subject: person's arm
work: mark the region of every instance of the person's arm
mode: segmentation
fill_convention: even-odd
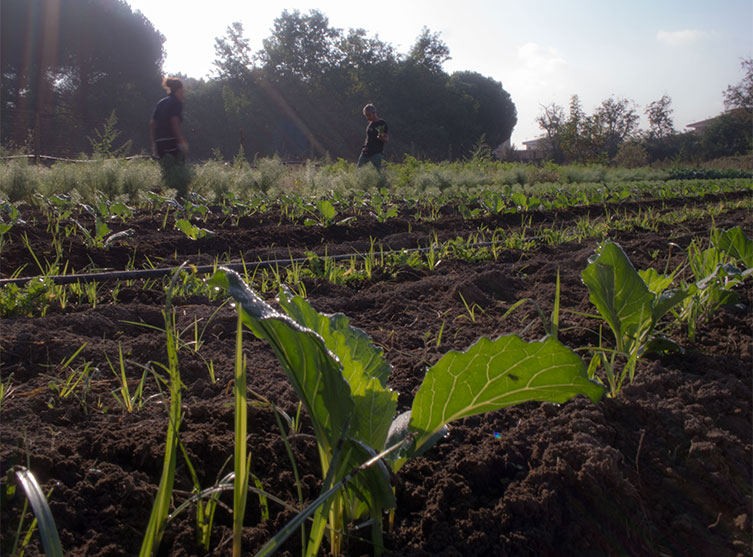
[[[378,131],[377,138],[379,140],[383,142],[383,143],[387,143],[388,139],[388,130],[385,123],[385,125],[381,126],[381,131]]]
[[[177,142],[182,151],[187,149],[187,144],[185,140],[182,136],[181,131],[180,116],[173,116],[170,120],[171,129],[173,133],[173,135],[177,140]]]
[[[150,121],[150,132],[152,147],[153,155],[157,156],[156,155],[157,151],[156,144],[155,139],[156,141],[156,122],[153,118]]]

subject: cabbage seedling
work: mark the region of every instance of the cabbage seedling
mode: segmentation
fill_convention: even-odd
[[[606,359],[602,350],[599,357],[607,369],[607,375],[611,397],[617,394],[627,374],[632,383],[638,358],[649,348],[654,330],[659,320],[688,295],[685,290],[664,290],[658,293],[651,291],[619,245],[608,240],[601,247],[588,266],[582,273],[582,279],[588,288],[591,301],[608,324],[615,338],[616,348],[610,359]],[[620,354],[625,356],[627,362],[618,378],[614,372],[615,356]],[[651,274],[644,274],[654,288],[661,282]]]
[[[351,326],[346,316],[319,314],[302,298],[282,290],[278,300],[284,312],[277,311],[258,297],[236,272],[224,268],[217,271],[211,281],[213,285],[227,290],[237,303],[240,319],[257,337],[269,343],[311,418],[317,441],[323,477],[322,494],[317,500],[306,555],[317,555],[328,521],[331,552],[339,555],[342,550],[342,533],[347,523],[368,514],[373,519],[372,536],[376,552],[382,551],[381,527],[383,511],[396,505],[384,459],[395,473],[410,458],[430,448],[446,431],[447,424],[458,419],[533,400],[561,403],[578,394],[584,394],[597,403],[605,388],[587,378],[585,365],[579,356],[552,337],[529,343],[512,334],[493,340],[482,338],[464,352],[449,352],[429,369],[409,411],[395,418],[397,395],[386,386],[392,368],[365,333]],[[283,542],[275,536],[275,543],[259,552],[266,555]]]

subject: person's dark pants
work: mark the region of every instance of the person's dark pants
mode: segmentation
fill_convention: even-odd
[[[383,154],[381,153],[376,153],[371,155],[367,155],[362,152],[358,160],[357,167],[359,168],[363,166],[368,163],[373,164],[377,170],[380,170],[382,166]]]
[[[185,155],[179,148],[176,140],[165,140],[156,142],[156,152],[162,172],[163,177],[163,181],[167,187],[176,190],[178,197],[184,197],[188,192],[188,188],[191,178],[191,171],[185,163]]]
[[[155,141],[156,157],[161,160],[167,155],[169,155],[176,159],[182,158],[182,153],[178,146],[177,138],[171,138],[169,139],[159,139]]]

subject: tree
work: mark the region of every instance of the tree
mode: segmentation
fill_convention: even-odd
[[[741,82],[736,85],[729,85],[724,94],[724,100],[725,108],[729,110],[739,108],[747,110],[749,112],[753,112],[753,58],[747,58],[742,60],[741,65],[745,74]]]
[[[747,154],[753,146],[753,124],[750,111],[740,108],[729,111],[712,120],[706,128],[701,133],[700,147],[704,158],[708,159]]]
[[[595,112],[593,118],[593,139],[594,145],[599,154],[605,154],[610,161],[615,157],[621,144],[636,132],[639,118],[633,102],[626,99],[616,99],[611,97],[602,102]]]
[[[663,95],[658,101],[650,102],[646,109],[645,113],[648,118],[649,124],[649,131],[648,136],[650,139],[661,140],[676,133],[674,127],[672,116],[673,110],[671,107],[671,98],[667,95]]]
[[[547,105],[541,105],[542,112],[537,118],[537,122],[539,126],[546,134],[547,142],[552,160],[557,163],[562,163],[564,160],[564,155],[561,143],[561,133],[565,124],[566,120],[565,112],[563,107],[553,102]]]
[[[620,145],[637,131],[638,116],[632,102],[625,99],[606,98],[590,117],[583,111],[579,97],[573,94],[570,101],[569,112],[566,118],[563,108],[553,103],[542,107],[543,112],[537,119],[540,127],[546,132],[551,148],[551,156],[557,162],[575,162],[582,163],[610,161],[617,155]]]
[[[394,48],[390,45],[380,40],[377,36],[372,38],[368,37],[364,29],[350,29],[347,35],[340,37],[337,47],[341,54],[341,64],[351,70],[368,70],[379,64],[397,62],[397,57]]]
[[[341,38],[341,32],[337,29],[330,27],[328,19],[323,13],[317,10],[311,10],[308,15],[302,15],[297,9],[289,13],[286,9],[279,18],[275,19],[272,36],[263,40],[263,50],[257,54],[265,69],[281,77],[294,76],[306,82],[313,81],[338,64],[342,57],[337,45]]]
[[[0,55],[2,114],[4,124],[0,132],[3,142],[18,141],[33,129],[40,149],[63,153],[75,153],[88,147],[85,137],[104,124],[115,108],[125,138],[134,138],[137,147],[145,147],[148,141],[147,123],[154,101],[159,98],[164,39],[140,12],[134,12],[124,0],[4,0],[0,5],[1,38]]]
[[[488,142],[494,147],[510,139],[513,129],[517,122],[517,113],[516,108],[508,92],[504,90],[501,83],[476,72],[465,71],[453,73],[450,79],[450,84],[460,95],[468,97],[471,104],[471,114],[469,123],[471,128],[469,140],[477,141],[481,135],[485,135]]]
[[[439,33],[432,33],[427,27],[423,27],[421,32],[409,53],[408,60],[413,63],[423,67],[434,73],[442,71],[442,65],[451,58],[449,48],[440,38]]]
[[[564,159],[568,161],[584,163],[591,162],[596,159],[592,142],[592,131],[593,123],[591,118],[583,111],[580,99],[578,95],[573,95],[570,101],[568,117],[561,128],[558,140],[563,153]]]
[[[614,161],[617,166],[628,168],[635,168],[648,165],[649,161],[649,156],[644,146],[638,141],[632,140],[623,142],[620,146]]]
[[[217,57],[214,62],[217,76],[221,79],[242,82],[247,82],[253,64],[249,41],[244,35],[243,27],[240,22],[234,22],[227,28],[225,37],[215,39],[215,53]]]

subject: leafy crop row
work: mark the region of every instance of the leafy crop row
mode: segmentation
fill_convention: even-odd
[[[258,553],[266,556],[281,546],[287,537],[300,529],[306,555],[316,555],[326,535],[333,554],[346,552],[348,526],[368,518],[376,553],[383,551],[382,528],[383,513],[396,505],[389,476],[440,440],[454,420],[533,400],[561,403],[580,393],[597,402],[604,391],[615,397],[626,380],[632,382],[638,360],[653,349],[663,352],[680,348],[661,335],[659,324],[669,314],[684,322],[688,304],[700,305],[702,315],[714,311],[721,304],[738,302],[736,288],[753,273],[753,241],[739,227],[713,233],[708,248],[688,248],[691,281],[681,281],[679,288],[669,288],[685,272],[682,265],[666,276],[652,269],[636,271],[619,245],[605,241],[581,275],[600,317],[612,333],[614,344],[587,348],[593,353],[589,365],[557,339],[559,293],[543,339],[529,343],[514,335],[480,339],[464,352],[450,351],[428,369],[408,411],[397,415],[397,394],[387,386],[392,368],[366,334],[351,326],[346,316],[319,314],[304,298],[281,288],[278,295],[279,311],[260,299],[234,271],[219,270],[208,284],[230,295],[236,302],[238,325],[236,337],[234,472],[202,491],[179,437],[182,413],[179,353],[183,346],[169,299],[164,315],[168,363],[156,374],[169,392],[167,438],[162,478],[140,554],[155,555],[168,521],[191,505],[196,505],[197,538],[207,550],[219,493],[231,489],[234,494],[234,555],[242,555],[241,534],[248,490],[258,493],[261,506],[272,496],[251,486],[245,412],[248,405],[242,327],[269,343],[310,418],[316,436],[322,480],[320,496],[305,507],[300,492],[298,515]],[[113,373],[122,379],[114,395],[125,411],[140,403],[146,370],[135,392],[129,392],[124,372],[124,359],[121,351],[117,363],[108,362]],[[170,514],[177,463],[181,453],[193,478],[194,494]],[[87,365],[58,385],[60,397],[77,396],[81,384],[89,382]],[[177,287],[181,273],[174,273],[170,293]],[[285,414],[268,402],[276,416]],[[3,382],[3,394],[13,388]],[[278,420],[283,438],[287,439],[282,423]],[[296,461],[287,447],[294,470]],[[285,415],[290,428],[295,422]]]

